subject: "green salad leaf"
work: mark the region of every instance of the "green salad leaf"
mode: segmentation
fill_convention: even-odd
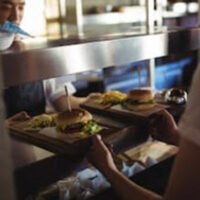
[[[93,135],[97,133],[102,130],[102,127],[93,120],[90,120],[87,124],[86,123],[82,129],[82,131],[89,135]]]

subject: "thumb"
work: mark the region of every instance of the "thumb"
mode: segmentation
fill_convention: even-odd
[[[114,154],[113,147],[113,145],[109,143],[105,143],[106,146],[111,153]]]
[[[92,138],[92,141],[94,145],[104,144],[103,143],[101,135],[97,134],[98,135],[94,135]]]
[[[18,119],[21,120],[26,120],[32,118],[26,113],[28,112],[23,111],[19,113],[18,114]]]

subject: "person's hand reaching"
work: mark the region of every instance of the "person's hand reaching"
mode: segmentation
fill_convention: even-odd
[[[90,94],[86,97],[85,102],[87,102],[93,100],[99,100],[101,98],[102,94],[103,93],[92,93]]]
[[[173,117],[168,111],[164,110],[150,116],[148,130],[150,135],[154,138],[163,142],[175,145],[178,145],[180,136],[179,134],[177,125]]]
[[[101,136],[99,135],[95,135],[94,137],[93,135],[92,141],[93,143],[91,148],[87,156],[89,161],[98,169],[103,173],[105,174],[109,173],[110,170],[117,170],[116,166],[113,159],[111,149],[108,147],[106,145],[102,140]]]
[[[23,112],[20,112],[7,119],[6,120],[5,122],[6,126],[7,126],[14,121],[16,121],[27,120],[31,118],[26,112],[22,111]]]

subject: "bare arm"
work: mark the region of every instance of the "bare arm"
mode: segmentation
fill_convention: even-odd
[[[82,104],[90,100],[91,99],[100,98],[98,97],[102,94],[96,93],[92,93],[86,97],[82,97],[70,96],[68,98],[70,99],[71,107],[72,108],[77,108]],[[58,111],[63,111],[67,109],[68,108],[67,103],[67,97],[65,95],[62,96],[56,99],[53,103],[54,108]]]
[[[176,159],[172,173],[167,191],[165,197],[166,200],[188,200],[190,199],[195,200],[199,200],[200,198],[200,193],[199,189],[200,183],[200,172],[199,174],[200,166],[200,148],[194,144],[189,141],[183,139],[180,144],[179,152]]]
[[[162,197],[157,194],[145,189],[142,187],[136,184],[123,175],[122,173],[116,170],[107,170],[109,171],[105,172],[105,175],[108,179],[112,185],[113,187],[120,196],[122,199],[127,200],[135,199],[140,200],[162,200]]]
[[[14,121],[19,121],[23,120],[21,121],[27,120],[31,118],[25,111],[21,111],[23,112],[20,112],[5,120],[5,125],[7,126]]]
[[[107,178],[121,198],[125,200],[133,199],[142,200],[161,200],[162,198],[158,195],[141,187],[137,185],[131,181],[120,172],[118,170],[115,165],[110,152],[107,148],[103,142],[100,137],[94,137],[93,140],[93,146],[88,156],[89,159]]]
[[[179,145],[180,135],[177,125],[173,117],[168,111],[164,110],[163,110],[159,112],[150,117],[149,128],[149,134],[151,134],[153,138],[164,142],[170,144],[178,146]]]
[[[182,139],[177,157],[174,166],[167,191],[164,200],[190,200],[188,199],[196,200],[200,199],[199,187],[200,183],[200,175],[199,171],[200,167],[200,147],[194,144],[189,141]],[[121,198],[126,200],[134,198],[138,200],[158,200],[163,198],[158,195],[143,188],[132,182],[117,170],[116,168],[110,152],[106,147],[101,139],[97,137],[94,137],[93,146],[88,156],[89,160],[105,175],[116,191],[121,197]]]
[[[53,107],[54,105],[55,110],[60,112],[66,110],[68,108],[67,103],[67,97],[64,95],[60,97],[53,102]],[[85,101],[85,98],[79,98],[72,96],[68,97],[70,98],[71,108],[75,108],[79,107],[80,104]]]

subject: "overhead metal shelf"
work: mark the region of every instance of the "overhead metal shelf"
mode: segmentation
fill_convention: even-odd
[[[22,50],[11,49],[0,53],[2,61],[3,71],[4,85],[9,86],[27,82],[72,74],[106,67],[115,65],[119,65],[137,61],[166,56],[171,53],[179,53],[190,50],[194,50],[199,48],[199,31],[198,27],[193,29],[183,30],[176,30],[148,35],[123,36],[115,35],[104,36],[93,38],[95,37],[79,37],[71,39],[65,39],[48,42],[39,42],[33,45],[27,44],[25,46]]]

